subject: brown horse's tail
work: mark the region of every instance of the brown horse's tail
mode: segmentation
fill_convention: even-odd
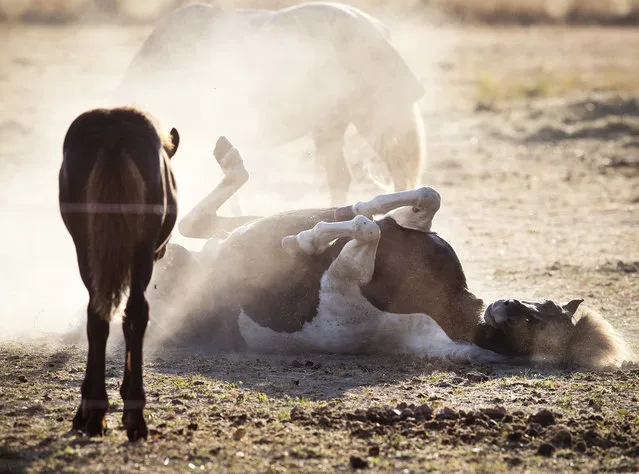
[[[134,250],[141,233],[143,216],[141,209],[145,202],[145,183],[138,168],[129,155],[122,151],[111,153],[101,151],[88,179],[87,188],[87,201],[89,205],[88,234],[89,238],[88,263],[93,293],[92,304],[101,317],[108,320],[114,308],[119,306],[123,293],[130,284],[131,270]]]

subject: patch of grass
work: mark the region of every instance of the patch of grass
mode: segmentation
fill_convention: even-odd
[[[503,75],[496,75],[493,69],[483,69],[476,72],[475,91],[476,110],[486,110],[497,109],[514,101],[558,97],[586,90],[597,92],[605,91],[612,92],[634,92],[639,91],[639,81],[634,71],[617,69],[606,69],[584,72],[577,71],[561,72],[538,70],[534,70],[523,73]]]

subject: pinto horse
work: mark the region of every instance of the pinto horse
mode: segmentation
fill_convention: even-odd
[[[325,169],[332,204],[344,205],[353,175],[344,155],[345,133],[350,123],[386,164],[396,192],[418,186],[425,159],[424,125],[417,102],[424,94],[424,88],[391,42],[389,30],[381,21],[354,7],[338,3],[310,2],[278,10],[225,9],[203,4],[188,5],[165,16],[137,52],[116,91],[114,100],[119,104],[137,104],[166,120],[179,124],[181,130],[191,129],[206,139],[212,135],[227,135],[240,146],[262,149],[286,144],[309,134],[313,137],[317,165]]]
[[[608,321],[593,310],[581,308],[582,299],[574,299],[563,305],[550,301],[498,300],[488,305],[482,317],[483,301],[469,290],[463,267],[453,248],[431,228],[441,204],[441,194],[429,187],[378,196],[349,206],[293,210],[260,218],[218,217],[217,210],[250,178],[238,150],[223,136],[213,150],[225,178],[177,224],[180,231],[186,237],[210,239],[201,252],[192,252],[172,243],[154,276],[150,298],[159,297],[163,307],[178,308],[181,318],[163,318],[174,328],[164,332],[177,341],[186,340],[218,347],[268,352],[390,353],[449,358],[474,362],[532,363],[539,362],[592,369],[618,367],[631,356],[621,338]]]
[[[174,129],[165,137],[152,117],[134,108],[94,109],[84,113],[73,121],[65,136],[63,147],[63,160],[59,175],[59,199],[62,218],[74,241],[81,278],[89,293],[87,312],[88,357],[85,377],[81,387],[82,402],[73,421],[73,429],[85,431],[89,436],[102,435],[106,429],[105,416],[108,404],[105,382],[105,353],[111,315],[120,304],[128,287],[129,291],[123,322],[126,350],[124,377],[120,392],[124,402],[123,420],[129,440],[133,441],[148,436],[143,414],[145,399],[142,376],[142,347],[150,309],[144,292],[152,276],[154,261],[163,256],[177,218],[177,191],[169,160],[176,152],[179,142],[179,133]]]

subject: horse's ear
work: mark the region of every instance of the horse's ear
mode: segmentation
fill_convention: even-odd
[[[562,304],[562,309],[566,311],[572,315],[570,316],[574,315],[580,305],[585,300],[581,299],[574,299],[569,302],[563,305]]]
[[[170,159],[174,156],[178,149],[180,141],[180,137],[178,132],[176,128],[172,128],[170,132],[171,144],[173,145],[168,149],[166,150],[169,157]]]

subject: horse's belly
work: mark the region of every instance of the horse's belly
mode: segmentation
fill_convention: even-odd
[[[359,331],[352,326],[343,324],[342,318],[331,313],[319,312],[313,320],[304,324],[301,330],[293,332],[279,332],[267,327],[258,325],[243,309],[238,318],[239,330],[248,347],[252,350],[263,352],[290,353],[316,352],[333,353],[355,353],[360,352],[361,340],[358,336]]]

